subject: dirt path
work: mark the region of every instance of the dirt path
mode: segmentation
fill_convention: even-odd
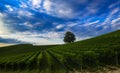
[[[116,67],[112,67],[108,68],[109,67],[105,68],[101,69],[103,70],[98,70],[95,72],[83,71],[85,72],[77,72],[79,71],[69,72],[72,73],[120,73],[120,68]]]
[[[109,71],[106,73],[120,73],[120,69],[113,71]]]

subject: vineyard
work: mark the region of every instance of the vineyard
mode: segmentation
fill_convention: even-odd
[[[29,45],[29,44],[9,46],[10,47],[4,47],[0,48],[0,73],[39,73],[70,73],[76,71],[80,71],[82,72],[86,70],[94,71],[94,69],[102,69],[100,68],[107,66],[105,65],[114,66],[120,66],[120,32],[119,30],[114,32],[100,36],[85,40],[76,42],[74,43],[59,45],[55,45],[37,46]]]

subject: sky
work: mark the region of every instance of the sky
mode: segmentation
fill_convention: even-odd
[[[25,43],[42,45],[53,44],[62,44],[64,43],[63,40],[65,32],[70,31],[74,33],[76,37],[76,41],[83,40],[89,38],[91,38],[97,36],[120,29],[120,0],[0,0],[0,43],[19,44],[23,44]]]

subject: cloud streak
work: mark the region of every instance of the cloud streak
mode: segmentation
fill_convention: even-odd
[[[9,32],[9,30],[6,26],[5,28],[5,24],[3,18],[4,16],[1,12],[0,15],[0,34],[5,34]]]

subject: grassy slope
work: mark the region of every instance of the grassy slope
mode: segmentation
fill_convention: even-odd
[[[97,49],[106,48],[110,48],[119,47],[120,49],[120,30],[116,31],[111,33],[105,34],[101,36],[96,37],[89,39],[81,41],[80,41],[73,43],[63,45],[52,48],[50,49],[64,49],[62,48],[67,49],[76,49],[83,50],[88,49],[86,50],[92,49],[99,48]]]
[[[62,54],[60,55],[63,56],[66,61],[67,59],[69,60],[65,63],[69,63],[68,64],[70,68],[70,64],[72,68],[76,68],[75,67],[79,69],[81,68],[77,67],[78,66],[80,65],[80,60],[81,62],[80,57],[83,60],[84,64],[83,64],[85,68],[85,64],[86,65],[87,65],[86,67],[88,67],[96,63],[96,66],[97,64],[98,66],[97,61],[101,62],[98,64],[103,65],[114,65],[118,63],[116,63],[117,61],[115,60],[118,60],[119,64],[120,62],[120,30],[116,31],[115,31],[111,33],[106,34],[99,36],[89,39],[81,41],[76,42],[74,43],[66,44],[59,46],[48,49],[48,50],[53,52],[53,54],[56,53]],[[116,55],[115,54],[117,51],[117,57],[118,59],[115,59]],[[92,61],[93,63],[90,62]],[[90,60],[87,60],[88,59]]]
[[[4,55],[7,54],[5,55],[9,54],[7,55],[13,54],[17,54],[29,52],[40,51],[38,50],[50,48],[53,49],[61,49],[59,48],[66,49],[64,48],[69,49],[79,49],[81,50],[95,48],[104,48],[108,47],[108,48],[112,47],[116,47],[116,46],[120,47],[119,43],[120,45],[120,38],[119,40],[120,36],[120,30],[119,30],[108,34],[107,34],[100,36],[94,38],[81,41],[73,43],[61,45],[62,46],[52,45],[47,45],[39,46],[35,46],[28,44],[23,44],[10,46],[4,47],[0,47],[0,55]],[[55,47],[56,46],[58,47]]]
[[[73,43],[61,45],[59,46],[54,45],[50,46],[49,45],[43,46],[33,46],[28,44],[22,45],[18,45],[6,47],[0,48],[0,56],[4,56],[6,57],[12,55],[23,54],[27,53],[25,54],[32,52],[36,52],[40,51],[39,55],[36,55],[35,59],[33,61],[37,58],[37,62],[40,68],[41,67],[45,69],[60,70],[65,69],[65,68],[69,69],[72,68],[70,69],[75,69],[75,67],[80,69],[81,68],[77,67],[79,65],[80,67],[80,62],[82,58],[84,60],[82,61],[86,63],[84,63],[83,63],[85,68],[85,64],[89,62],[90,66],[91,64],[95,64],[97,60],[96,59],[95,57],[97,57],[96,52],[90,50],[102,49],[107,48],[111,49],[115,48],[120,49],[120,30],[107,34],[90,39],[85,40]],[[103,60],[106,61],[102,58],[106,58],[109,54],[105,54],[104,52],[105,56],[101,56],[100,54],[100,60]],[[81,51],[82,50],[89,51],[89,50],[92,52],[88,52],[85,54],[81,54]],[[81,58],[77,53],[78,53],[84,56],[84,57]],[[108,57],[108,60],[111,59],[115,58],[114,57],[110,57],[109,59]],[[31,58],[27,59],[27,60],[31,60],[29,59]],[[23,62],[23,63],[27,63],[25,62],[27,61]],[[93,61],[93,63],[90,62]],[[91,60],[86,60],[89,59]],[[48,73],[47,71],[46,73]],[[65,73],[64,71],[63,73]],[[32,62],[31,63],[32,65]],[[9,63],[8,64],[9,66]]]

